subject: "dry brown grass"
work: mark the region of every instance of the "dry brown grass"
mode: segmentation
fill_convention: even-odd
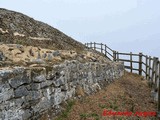
[[[138,111],[144,112],[149,111],[156,111],[156,103],[154,103],[150,95],[151,90],[148,86],[147,81],[142,79],[143,78],[136,74],[127,73],[127,71],[124,76],[115,81],[104,89],[95,94],[76,101],[75,104],[70,111],[67,117],[68,118],[62,118],[58,120],[107,120],[139,120],[151,120],[156,118],[154,117],[135,117],[131,116],[127,117],[123,116],[106,116],[102,116],[103,110],[106,109],[106,110],[119,111],[121,112],[126,111],[132,112],[134,113]]]

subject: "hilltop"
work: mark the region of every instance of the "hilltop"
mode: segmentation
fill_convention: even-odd
[[[86,46],[79,42],[66,35],[62,32],[42,22],[34,20],[34,19],[25,15],[21,13],[16,12],[0,8],[0,62],[0,66],[2,67],[17,66],[41,66],[52,65],[58,63],[64,62],[66,60],[77,60],[81,62],[98,62],[102,63],[109,62],[108,59],[101,54],[95,51],[87,49]]]
[[[62,32],[45,23],[35,20],[32,18],[21,13],[16,12],[5,9],[0,8],[0,41],[4,43],[9,43],[9,44],[13,43],[27,45],[32,45],[45,48],[55,49],[72,50],[83,50],[85,47],[82,43],[78,42],[70,37],[66,35]]]

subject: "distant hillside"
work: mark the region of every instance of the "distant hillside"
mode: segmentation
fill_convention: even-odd
[[[84,45],[79,42],[76,41],[70,37],[66,35],[60,31],[42,22],[37,21],[32,18],[29,17],[20,13],[4,9],[0,8],[0,42],[7,43],[13,43],[26,45],[39,46],[45,48],[53,49],[72,50],[82,50],[86,47]]]

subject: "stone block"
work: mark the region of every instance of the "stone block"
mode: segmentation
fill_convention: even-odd
[[[42,89],[42,92],[43,96],[50,100],[51,96],[51,94],[55,93],[54,92],[54,88],[52,87],[48,87],[44,89]]]
[[[53,82],[56,87],[64,85],[67,81],[65,81],[65,77],[61,76],[61,77],[54,81]]]
[[[31,118],[33,114],[33,110],[27,109],[25,109],[23,114],[22,115],[22,119],[25,120],[29,120],[29,118]]]
[[[41,83],[31,83],[30,88],[32,90],[40,90],[41,86]],[[27,89],[28,89],[28,88],[27,87]]]
[[[26,96],[26,100],[29,101],[33,101],[41,98],[42,97],[42,93],[39,89],[39,91],[29,91],[28,95]]]
[[[25,75],[19,75],[15,77],[10,79],[9,82],[9,84],[12,86],[10,87],[17,88],[18,86],[28,83],[26,84],[30,83],[31,80],[30,80],[28,76],[24,74]]]
[[[49,86],[52,85],[53,81],[48,81],[48,80],[44,82],[41,82],[40,84],[40,88],[44,88]]]
[[[17,88],[14,92],[15,97],[19,97],[26,96],[30,93],[29,92],[25,86],[21,86]]]
[[[33,78],[33,81],[36,82],[42,82],[46,81],[46,79],[45,75],[41,74],[43,75],[39,75]]]
[[[50,108],[51,107],[52,107],[49,100],[47,98],[43,97],[42,97],[39,103],[32,107],[32,108],[34,112],[35,113],[39,113],[39,114],[44,111]]]
[[[10,85],[6,82],[4,83],[0,83],[0,93],[2,93],[9,90],[10,89],[11,89]]]
[[[13,89],[10,89],[4,92],[0,93],[0,103],[5,101],[14,97],[14,93]]]
[[[60,56],[60,52],[58,51],[54,51],[52,54],[54,57],[59,56]]]

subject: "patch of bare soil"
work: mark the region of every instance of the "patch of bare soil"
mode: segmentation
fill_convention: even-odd
[[[59,117],[59,120],[63,120],[61,119],[68,120],[154,120],[157,118],[152,116],[152,117],[147,115],[150,113],[144,113],[146,112],[156,112],[156,104],[151,97],[151,90],[148,85],[146,80],[145,80],[140,76],[136,74],[128,73],[126,72],[124,76],[116,80],[104,89],[93,95],[89,96],[86,97],[80,100],[75,101],[75,103],[70,110],[69,114],[68,114],[65,119],[64,117]],[[127,111],[132,113],[132,115],[127,114],[129,115],[128,116],[124,115],[110,115],[103,116],[104,112],[104,110],[118,112],[125,112]],[[139,113],[139,112],[143,112],[143,113]]]

